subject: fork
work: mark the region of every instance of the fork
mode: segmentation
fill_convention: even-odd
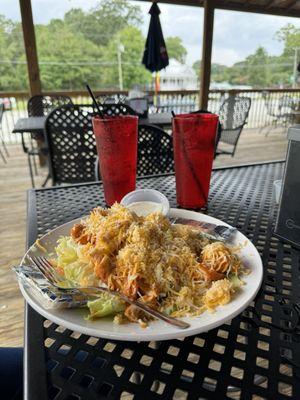
[[[28,255],[29,260],[35,265],[49,283],[58,289],[66,293],[73,294],[79,293],[95,297],[99,296],[99,293],[103,292],[111,294],[111,295],[120,297],[124,301],[129,304],[133,305],[147,313],[152,316],[167,323],[175,326],[181,329],[185,329],[191,326],[184,321],[171,317],[166,314],[153,309],[144,303],[137,301],[132,300],[120,292],[116,291],[112,291],[105,287],[76,287],[76,286],[65,288],[58,285],[63,282],[71,283],[63,277],[59,275],[53,266],[47,258],[43,257],[36,257]]]
[[[206,223],[203,225],[206,225],[207,229],[206,231],[201,231],[200,229],[201,234],[207,237],[212,240],[222,241],[225,242],[229,242],[233,238],[237,231],[237,228],[223,225],[215,225],[210,223]],[[178,221],[184,225],[190,225],[184,223],[185,218],[172,217],[168,218],[172,225],[177,223]],[[190,220],[185,220],[188,221]]]

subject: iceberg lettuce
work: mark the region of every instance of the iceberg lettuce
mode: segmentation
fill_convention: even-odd
[[[56,261],[57,263],[57,267],[63,270],[65,278],[70,282],[70,286],[74,285],[85,286],[93,286],[95,283],[95,276],[93,272],[93,266],[86,262],[85,261],[81,254],[81,245],[76,243],[71,237],[61,237],[58,241],[58,245],[55,250],[56,250],[57,257]]]
[[[89,314],[88,319],[92,319],[99,318],[111,315],[114,315],[125,310],[125,303],[117,297],[104,293],[100,295],[100,297],[95,300],[87,302],[87,305],[90,311],[90,316]]]
[[[78,245],[71,237],[68,237],[64,236],[66,237],[61,237],[58,241],[58,245],[55,249],[57,256],[57,263],[59,267],[64,268],[65,266],[78,260],[78,255],[77,251]]]

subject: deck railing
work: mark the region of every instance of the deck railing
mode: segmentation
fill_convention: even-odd
[[[289,111],[282,109],[281,104],[292,104],[297,110],[300,103],[300,89],[263,89],[259,90],[253,89],[251,90],[210,90],[208,109],[217,114],[223,101],[230,96],[250,97],[252,102],[247,124],[245,129],[254,128],[259,129],[269,125],[274,121],[276,113],[285,112]],[[160,112],[173,111],[176,113],[184,113],[199,109],[198,102],[198,98],[199,94],[198,90],[187,90],[183,91],[161,91],[156,98],[151,90],[148,93],[149,97],[154,99],[154,104],[150,106],[149,112]],[[16,143],[20,141],[20,137],[11,133],[15,123],[19,118],[27,116],[27,102],[30,95],[26,92],[0,92],[0,102],[4,101],[6,109],[3,117],[2,128],[4,138],[7,143]],[[90,103],[90,99],[85,91],[59,91],[55,92],[44,92],[44,94],[64,94],[70,96],[75,104],[81,104]],[[124,97],[128,95],[128,91],[117,91],[96,91],[95,94],[101,97],[102,101],[113,95],[118,95]]]

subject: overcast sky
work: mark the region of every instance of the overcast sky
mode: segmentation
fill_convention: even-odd
[[[281,54],[282,46],[274,37],[275,32],[287,23],[291,23],[300,28],[300,19],[225,11],[216,11],[214,34],[213,61],[229,65],[241,60],[255,51],[258,46],[264,46],[271,55]],[[201,51],[203,20],[203,9],[196,7],[179,6],[160,4],[162,28],[165,36],[180,36],[188,52],[187,63],[191,64],[200,57]],[[86,10],[96,5],[97,0],[32,0],[34,23],[46,23],[53,18],[62,18],[65,12],[74,7],[79,7]],[[1,0],[1,6],[0,13],[14,20],[20,20],[18,0]],[[151,3],[132,1],[141,6],[144,16],[142,28],[144,34],[146,35],[149,22],[149,17],[148,13]]]

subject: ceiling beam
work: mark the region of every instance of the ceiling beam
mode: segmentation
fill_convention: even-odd
[[[273,0],[269,2],[270,3],[265,6],[268,8],[272,8],[274,5],[278,7],[276,8],[287,10],[294,6],[297,2],[297,0],[288,0],[282,1],[279,5],[278,2],[275,1],[277,0]],[[280,8],[279,6],[280,4]]]
[[[290,1],[290,3],[288,7],[288,11],[294,10],[293,9],[293,8],[297,2],[297,0],[294,0]]]
[[[269,9],[273,7],[273,6],[276,2],[276,0],[270,0],[263,6],[267,9]]]
[[[215,4],[215,8],[217,9],[234,11],[254,13],[273,15],[292,17],[300,17],[300,9],[296,10],[290,7],[288,8],[280,8],[276,6],[269,7],[265,5],[249,3],[248,1],[246,2],[238,3],[234,1],[228,0],[216,0]],[[159,0],[160,3],[165,3],[175,5],[195,6],[203,7],[203,0]],[[275,0],[273,0],[266,4],[273,4]],[[137,0],[140,1],[150,1],[148,0]]]
[[[276,7],[268,8],[262,5],[254,4],[247,2],[243,4],[239,4],[232,1],[224,4],[221,0],[216,2],[216,8],[218,9],[236,11],[244,12],[255,13],[270,15],[284,16],[293,17],[300,17],[300,10],[295,10],[287,8],[288,9]]]

